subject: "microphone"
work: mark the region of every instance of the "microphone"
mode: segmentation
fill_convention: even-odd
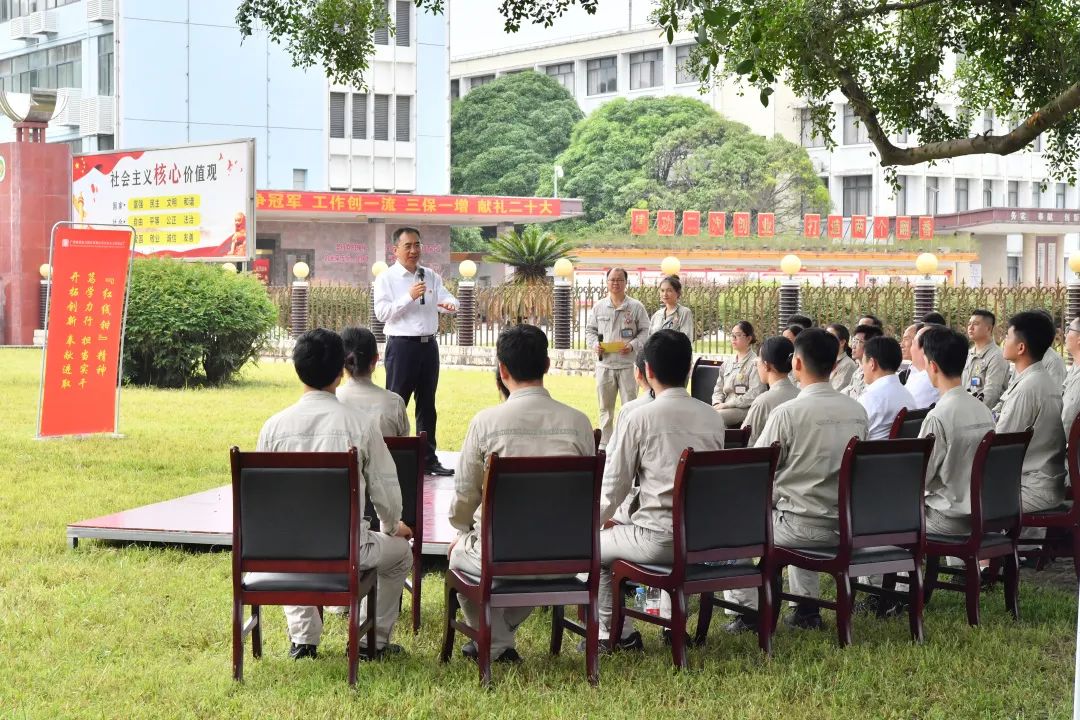
[[[602,348],[598,350],[598,359],[603,360],[604,353]],[[604,339],[604,335],[598,333],[598,342],[602,345]]]
[[[425,273],[423,268],[419,267],[417,271],[417,277],[419,282],[423,283],[425,279]],[[421,305],[425,305],[425,294],[421,295],[419,299]]]

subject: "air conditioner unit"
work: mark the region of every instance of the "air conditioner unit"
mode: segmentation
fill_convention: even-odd
[[[58,25],[56,13],[54,11],[47,10],[31,13],[28,17],[28,27],[30,35],[43,35],[56,34],[58,30]]]
[[[11,19],[10,24],[10,37],[12,40],[29,39],[33,37],[29,30],[29,18],[24,16]]]
[[[115,105],[113,97],[99,96],[91,96],[82,99],[80,113],[80,135],[85,136],[114,133],[114,109]]]
[[[60,125],[74,127],[79,127],[81,120],[81,89],[75,88],[58,88],[57,93],[57,110],[50,122],[51,127]]]
[[[87,22],[93,22],[112,23],[114,20],[114,0],[87,0],[86,4]]]

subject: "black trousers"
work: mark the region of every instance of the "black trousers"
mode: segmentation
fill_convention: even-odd
[[[440,367],[438,344],[433,337],[426,343],[409,338],[391,337],[386,342],[384,361],[387,389],[401,396],[407,405],[415,392],[415,432],[427,432],[428,449],[428,464],[436,460],[436,435],[437,415],[435,399]]]

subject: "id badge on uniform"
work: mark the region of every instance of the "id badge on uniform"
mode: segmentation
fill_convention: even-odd
[[[744,395],[748,390],[748,386],[745,384],[734,384],[734,393],[737,395]]]
[[[972,388],[977,388],[981,387],[982,383],[982,378],[975,376],[970,379],[970,384]]]
[[[621,331],[621,339],[631,339],[635,336],[632,328],[626,328],[624,327]]]

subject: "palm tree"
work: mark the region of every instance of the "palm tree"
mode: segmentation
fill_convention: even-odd
[[[509,232],[497,238],[491,242],[487,261],[501,263],[511,266],[514,271],[512,278],[491,296],[487,311],[488,316],[518,323],[525,321],[536,323],[552,315],[552,293],[547,271],[561,258],[568,257],[573,247],[570,241],[558,238],[553,232],[546,231],[535,225],[526,227],[522,232]]]

